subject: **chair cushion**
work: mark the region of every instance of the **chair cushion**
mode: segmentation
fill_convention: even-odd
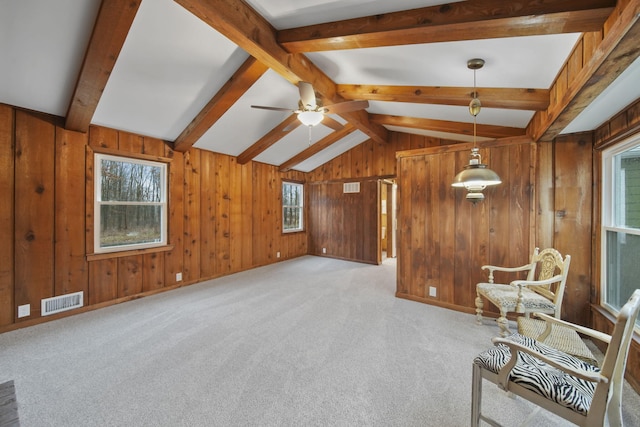
[[[586,415],[589,409],[595,389],[595,384],[572,376],[543,362],[539,359],[525,353],[518,352],[518,361],[510,373],[509,380],[527,389],[576,412]],[[538,342],[531,338],[516,333],[504,339],[515,342],[535,350],[556,361],[572,367],[590,372],[600,372],[599,368],[546,345]],[[499,344],[480,354],[474,359],[474,363],[487,370],[497,374],[500,370],[509,360],[511,356],[509,347],[503,344]]]
[[[514,286],[502,284],[482,283],[477,283],[477,292],[486,297],[495,304],[506,312],[514,312],[516,307],[518,298],[518,289]],[[555,305],[553,302],[539,294],[525,287],[523,289],[523,304],[526,311],[551,312],[555,312]]]

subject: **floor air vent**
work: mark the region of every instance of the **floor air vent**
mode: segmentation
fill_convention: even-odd
[[[44,299],[41,300],[41,315],[44,316],[53,314],[69,310],[83,306],[83,291]]]

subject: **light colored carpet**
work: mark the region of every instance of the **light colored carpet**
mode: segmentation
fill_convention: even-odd
[[[491,346],[490,338],[499,331],[495,324],[475,325],[474,316],[406,300],[395,298],[395,265],[392,259],[378,266],[307,256],[91,312],[0,335],[0,382],[14,380],[21,426],[435,426],[469,426],[471,366],[474,355]],[[520,399],[510,398],[489,383],[484,384],[484,408],[509,426],[525,419],[533,407]],[[623,400],[627,425],[640,425],[640,398],[628,388]],[[535,426],[554,426],[567,424],[545,412]]]

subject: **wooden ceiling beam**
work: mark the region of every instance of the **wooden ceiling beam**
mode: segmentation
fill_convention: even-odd
[[[268,67],[253,57],[249,57],[234,74],[197,115],[187,127],[180,134],[173,144],[173,150],[184,152],[191,148],[199,138],[219,120],[222,116],[268,69]]]
[[[139,7],[141,0],[103,0],[101,4],[81,69],[66,116],[65,125],[66,129],[82,132],[87,132],[93,116],[108,80],[116,62]]]
[[[604,37],[592,56],[589,60],[575,76],[570,76],[566,90],[552,99],[550,107],[545,111],[537,112],[530,122],[527,132],[534,140],[551,141],[603,92],[616,79],[640,56],[640,0],[629,0],[620,4],[605,26]]]
[[[341,130],[335,131],[325,137],[319,141],[311,145],[307,148],[279,166],[279,172],[285,172],[290,170],[290,169],[330,146],[358,129],[348,122]]]
[[[328,101],[325,105],[345,101],[336,92],[336,84],[303,54],[290,54],[281,47],[276,39],[276,31],[265,18],[260,15],[245,2],[241,0],[219,0],[214,2],[203,0],[174,0],[179,4],[254,57],[295,85],[302,81],[310,82],[321,96]],[[355,113],[340,115],[377,142],[387,142],[387,132],[385,128],[369,121],[366,112]]]
[[[382,125],[387,125],[439,132],[449,133],[469,136],[473,136],[473,123],[459,122],[430,119],[388,115],[376,114],[371,114],[371,120]],[[476,135],[485,138],[499,138],[519,136],[525,135],[526,131],[524,128],[518,128],[492,125],[476,124]]]
[[[600,29],[616,4],[616,0],[530,0],[514,2],[506,2],[502,0],[470,0],[461,2],[351,19],[278,31],[277,40],[287,51],[294,53],[415,44],[467,40],[550,34],[595,31]]]
[[[243,165],[247,163],[270,147],[292,130],[298,127],[301,123],[297,118],[297,114],[292,114],[256,142],[239,155],[237,157],[237,163]]]
[[[338,94],[348,100],[366,100],[447,105],[466,106],[473,97],[474,88],[470,87],[443,87],[363,85],[352,85],[338,84],[337,89]],[[483,87],[476,90],[483,107],[538,111],[547,109],[549,105],[549,89],[494,88],[487,88]]]

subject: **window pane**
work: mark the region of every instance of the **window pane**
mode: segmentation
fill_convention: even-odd
[[[108,201],[160,202],[162,191],[162,171],[160,166],[103,159],[101,163],[101,201]]]
[[[301,208],[285,207],[283,210],[283,226],[285,230],[296,229],[301,229]]]
[[[640,229],[640,146],[634,149],[625,151],[614,158],[614,164],[618,167],[615,175],[616,179],[615,194],[616,225],[620,227]]]
[[[102,205],[100,208],[101,212],[100,237],[100,247],[105,247],[147,243],[161,242],[162,237],[161,232],[161,224],[162,206],[154,205]]]
[[[606,302],[618,310],[624,305],[633,292],[638,286],[638,282],[637,278],[640,277],[640,265],[637,254],[640,254],[640,236],[626,233],[611,231],[607,231],[607,263],[606,267],[607,275]],[[640,327],[640,319],[635,323]]]
[[[282,182],[282,201],[283,211],[282,215],[283,231],[295,231],[303,229],[303,185],[296,183],[290,183]]]

